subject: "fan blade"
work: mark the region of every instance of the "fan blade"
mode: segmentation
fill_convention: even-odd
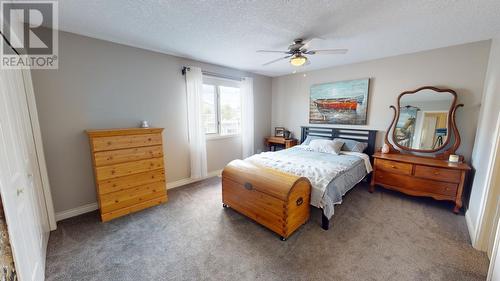
[[[293,55],[287,55],[289,56],[282,57],[268,62],[263,64],[263,66],[264,66],[280,61],[291,57]]]
[[[303,46],[299,48],[301,49],[299,50],[303,50],[308,48],[310,43],[311,43],[312,40],[317,39],[316,37],[312,37],[312,38],[303,41]]]
[[[327,50],[311,50],[306,52],[305,54],[312,54],[310,55],[319,54],[345,54],[349,51],[346,49],[331,49]]]
[[[281,53],[286,54],[290,52],[286,51],[282,51],[268,50],[267,50],[258,50],[255,52],[260,53]]]

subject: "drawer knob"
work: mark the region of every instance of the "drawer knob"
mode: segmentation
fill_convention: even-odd
[[[296,200],[296,205],[298,206],[302,205],[303,201],[303,198],[301,197]]]
[[[252,190],[253,189],[253,185],[251,183],[247,182],[244,184],[244,188],[248,190]]]
[[[441,173],[437,172],[434,172],[434,175],[439,175]]]

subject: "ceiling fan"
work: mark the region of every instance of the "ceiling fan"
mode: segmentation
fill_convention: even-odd
[[[325,54],[343,54],[347,53],[348,49],[339,49],[317,50],[307,50],[306,47],[310,40],[307,43],[304,39],[298,38],[300,39],[295,39],[293,43],[288,47],[288,51],[259,50],[256,52],[263,53],[279,53],[286,54],[286,56],[273,60],[263,64],[263,66],[266,66],[276,62],[290,58],[290,64],[294,66],[302,66],[308,63],[308,59],[306,55]]]

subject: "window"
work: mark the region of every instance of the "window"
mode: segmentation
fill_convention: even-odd
[[[215,134],[218,132],[217,123],[218,125],[217,110],[217,98],[215,86],[203,84],[202,103],[202,110],[201,108],[202,116],[202,121],[204,125],[206,135],[207,134]]]
[[[241,114],[241,104],[240,89],[232,87],[219,86],[219,92],[220,114],[220,125],[219,134],[223,135],[240,134]]]
[[[202,98],[202,121],[207,135],[218,135],[223,136],[240,134],[241,122],[241,98],[240,89],[235,81],[233,84],[225,81],[219,81],[215,79],[204,79]]]

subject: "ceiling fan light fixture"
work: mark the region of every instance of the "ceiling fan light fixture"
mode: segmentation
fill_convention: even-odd
[[[304,56],[300,54],[296,55],[294,55],[290,60],[290,64],[294,66],[300,66],[304,65],[307,61],[307,57]]]

